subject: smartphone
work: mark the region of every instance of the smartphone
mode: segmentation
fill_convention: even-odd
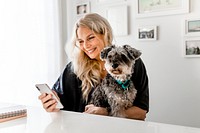
[[[52,94],[54,100],[55,99],[57,102],[56,108],[62,109],[63,107],[62,103],[61,103],[55,95],[47,84],[36,84],[35,87],[39,90],[41,94],[43,93]]]

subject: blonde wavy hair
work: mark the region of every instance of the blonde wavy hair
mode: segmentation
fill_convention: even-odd
[[[77,32],[78,28],[82,26],[90,29],[96,34],[100,34],[104,36],[104,40],[105,47],[111,45],[113,40],[113,36],[112,29],[108,21],[103,17],[98,14],[94,13],[89,13],[91,14],[87,14],[83,17],[78,20],[75,25],[74,30],[73,36],[71,42],[72,43],[69,43],[66,50],[68,51],[67,53],[70,58],[73,65],[73,69],[78,78],[82,81],[82,93],[83,99],[88,100],[88,96],[92,88],[99,84],[101,80],[101,76],[102,70],[100,62],[95,59],[90,59],[83,51],[76,47],[77,36]]]

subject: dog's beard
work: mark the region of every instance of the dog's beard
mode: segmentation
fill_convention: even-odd
[[[113,68],[109,63],[105,63],[105,67],[108,73],[116,80],[122,81],[123,82],[127,80],[130,76],[132,73],[132,67],[125,65],[121,66],[123,65],[119,65],[117,68]]]

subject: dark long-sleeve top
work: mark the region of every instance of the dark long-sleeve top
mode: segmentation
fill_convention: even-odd
[[[58,95],[64,107],[63,110],[79,112],[84,112],[85,107],[87,103],[86,102],[82,97],[81,84],[81,80],[77,78],[76,74],[73,71],[72,66],[71,68],[72,64],[71,62],[67,64],[64,70],[54,85],[52,89],[57,92]],[[134,72],[131,78],[131,79],[133,82],[137,91],[137,94],[133,104],[133,106],[136,106],[147,111],[148,113],[149,109],[149,91],[148,78],[145,66],[142,60],[139,58],[140,59],[136,60],[134,68]],[[90,99],[91,95],[90,93],[88,99]]]

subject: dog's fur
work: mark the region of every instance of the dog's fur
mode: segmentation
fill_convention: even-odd
[[[106,107],[109,111],[109,115],[119,117],[126,117],[124,111],[124,110],[132,106],[133,106],[133,102],[136,96],[137,91],[134,86],[133,82],[131,81],[131,77],[133,73],[135,61],[140,57],[141,53],[141,52],[135,49],[128,45],[118,46],[113,45],[103,49],[101,52],[100,58],[105,61],[105,69],[106,69],[108,73],[106,77],[105,77],[100,85],[96,87],[92,95],[91,102],[89,102],[93,104],[96,106],[102,107]],[[128,81],[128,83],[124,85],[129,87],[125,88],[124,90],[123,87],[117,83],[117,81],[123,83],[127,81]]]

